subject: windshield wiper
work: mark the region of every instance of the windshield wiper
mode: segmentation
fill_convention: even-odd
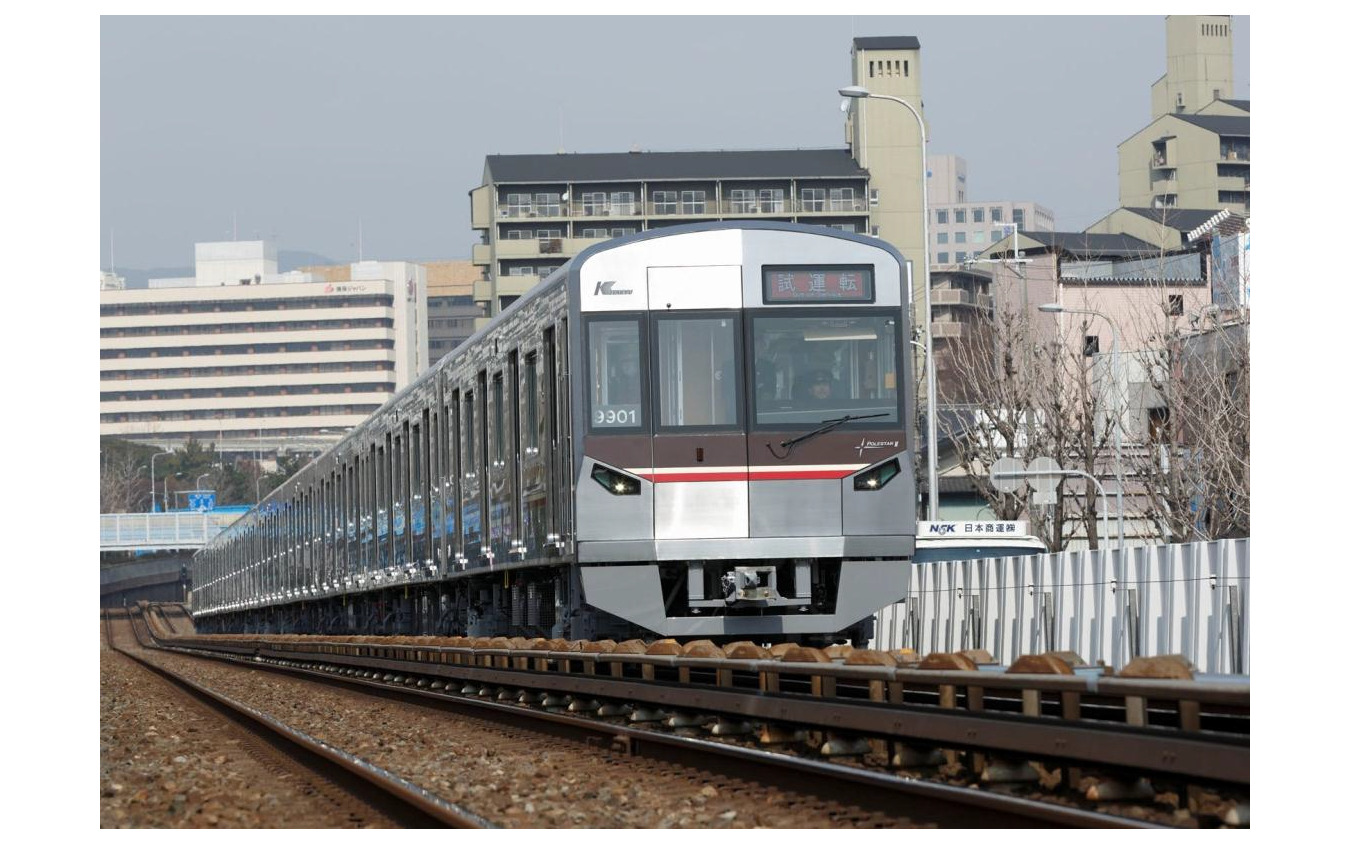
[[[892,415],[888,412],[862,415],[847,415],[834,419],[826,420],[817,428],[791,440],[781,442],[779,447],[787,449],[781,456],[773,447],[771,443],[766,443],[766,447],[776,459],[783,460],[787,459],[798,444],[830,431],[848,422],[857,420],[882,417]]]

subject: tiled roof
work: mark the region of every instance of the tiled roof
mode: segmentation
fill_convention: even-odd
[[[663,152],[488,155],[485,163],[493,181],[499,183],[519,183],[698,179],[815,177],[830,178],[866,178],[866,172],[858,166],[846,149],[801,149],[795,150]]]

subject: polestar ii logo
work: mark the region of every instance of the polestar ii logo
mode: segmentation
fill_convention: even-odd
[[[860,457],[862,457],[865,451],[878,448],[893,447],[899,448],[899,441],[871,441],[864,438],[856,448]]]
[[[607,296],[614,295],[631,295],[634,291],[630,288],[616,288],[615,285],[619,282],[610,280],[612,281],[605,281],[597,282],[593,295],[603,295]]]

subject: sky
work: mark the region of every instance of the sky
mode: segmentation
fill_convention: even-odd
[[[844,146],[838,88],[848,84],[852,37],[910,35],[920,39],[930,155],[958,154],[967,161],[970,200],[1033,200],[1052,210],[1060,230],[1081,230],[1117,206],[1117,145],[1150,122],[1150,85],[1165,72],[1164,17],[976,16],[961,17],[791,16],[586,17],[103,17],[100,26],[100,268],[191,267],[195,241],[272,238],[282,251],[311,251],[334,261],[467,258],[477,234],[469,228],[469,191],[480,184],[486,154],[836,147]],[[1234,97],[1250,99],[1249,17],[1234,17]]]

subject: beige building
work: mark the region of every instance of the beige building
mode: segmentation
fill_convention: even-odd
[[[1118,146],[1120,205],[1125,207],[1207,209],[1225,208],[1237,213],[1250,214],[1250,101],[1233,99],[1232,40],[1230,16],[1170,16],[1166,18],[1167,72],[1152,87],[1153,121]]]
[[[477,319],[482,316],[483,310],[475,301],[474,294],[475,284],[483,279],[482,269],[467,259],[424,262],[427,273],[427,331],[430,362],[436,362],[474,332]]]
[[[195,277],[152,280],[149,289],[105,289],[100,291],[100,434],[169,447],[191,438],[216,444],[220,451],[246,453],[331,441],[362,420],[428,366],[425,269],[413,263],[365,261],[349,266],[343,280],[330,280],[322,273],[277,273],[272,245],[258,241],[198,244]]]

